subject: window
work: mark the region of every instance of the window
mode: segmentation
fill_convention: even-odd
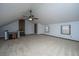
[[[61,34],[70,35],[71,33],[71,25],[61,25]]]
[[[49,26],[47,25],[45,25],[45,33],[48,33],[49,31]]]

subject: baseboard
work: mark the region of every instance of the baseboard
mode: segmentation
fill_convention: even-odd
[[[29,35],[43,35],[41,34],[25,34],[26,36]]]
[[[36,35],[34,34],[25,34],[25,36],[32,35]]]
[[[55,36],[46,34],[42,34],[42,35],[49,36],[57,38],[64,39],[68,40],[75,41],[79,42],[78,40],[76,40],[65,38]]]
[[[6,37],[0,37],[0,39],[4,39]]]

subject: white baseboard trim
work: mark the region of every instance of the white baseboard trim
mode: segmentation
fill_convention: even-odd
[[[52,37],[64,39],[74,41],[78,41],[79,43],[79,40],[75,40],[66,38],[55,36],[53,35],[43,34],[41,35],[51,36]]]

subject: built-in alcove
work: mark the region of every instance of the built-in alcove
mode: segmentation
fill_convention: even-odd
[[[25,20],[23,19],[19,19],[19,28],[20,36],[24,36],[25,34]]]

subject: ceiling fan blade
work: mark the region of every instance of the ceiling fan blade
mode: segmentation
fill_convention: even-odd
[[[38,20],[40,18],[34,18],[32,19]]]
[[[33,16],[35,15],[32,15],[32,10],[29,10],[30,15],[28,16],[23,15],[24,19],[28,19],[26,18],[30,19],[31,18],[33,20],[31,21],[36,20],[40,19]]]

